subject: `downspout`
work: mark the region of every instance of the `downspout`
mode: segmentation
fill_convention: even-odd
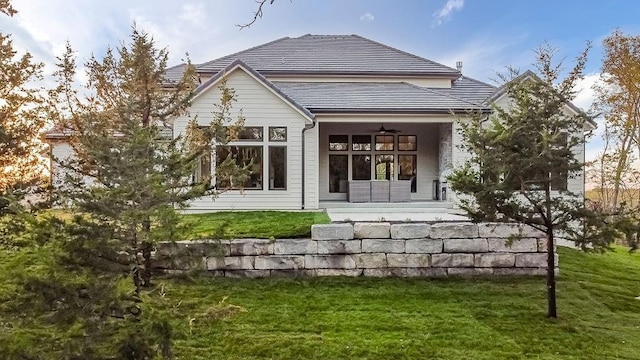
[[[302,137],[301,143],[302,159],[301,164],[302,170],[301,179],[302,177],[301,192],[301,209],[305,210],[305,185],[306,181],[305,176],[305,160],[306,156],[305,149],[305,132],[312,129],[316,126],[316,120],[314,117],[312,120],[312,124],[308,124],[303,128],[301,133]]]

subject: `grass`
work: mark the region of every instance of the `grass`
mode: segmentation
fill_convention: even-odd
[[[222,279],[203,277],[164,280],[166,293],[162,306],[175,309],[177,314],[172,321],[178,337],[174,345],[178,359],[566,359],[640,359],[640,300],[633,299],[640,294],[640,254],[627,254],[621,247],[615,252],[602,255],[586,254],[573,250],[560,248],[561,272],[558,283],[559,320],[546,319],[546,297],[544,279],[531,277],[490,279],[423,279],[323,278],[301,279]],[[228,316],[217,320],[210,318],[212,309],[220,309]],[[233,304],[237,309],[218,304],[226,298],[223,304]],[[234,314],[226,309],[244,310]]]
[[[183,223],[188,226],[181,236],[185,239],[220,238],[226,239],[233,238],[295,238],[310,237],[311,225],[321,223],[331,223],[328,215],[324,212],[293,212],[271,211],[244,211],[238,212],[229,211],[223,212],[200,214],[189,214],[183,215]]]
[[[558,297],[559,319],[546,319],[546,297],[544,279],[532,277],[453,279],[351,278],[244,279],[213,278],[206,276],[160,278],[155,281],[164,296],[151,297],[156,311],[166,315],[172,325],[175,336],[174,351],[177,359],[490,359],[640,359],[640,301],[634,298],[640,296],[640,253],[630,254],[618,246],[615,252],[599,255],[559,247],[561,273],[558,279]],[[0,299],[12,299],[15,295],[10,269],[26,265],[35,270],[45,259],[34,250],[0,251]]]
[[[219,238],[223,239],[240,238],[299,238],[310,237],[311,225],[316,224],[330,223],[331,221],[326,212],[284,211],[225,211],[220,212],[197,214],[182,214],[182,228],[178,238],[186,240]],[[50,210],[46,213],[64,220],[71,220],[71,215],[61,210]]]

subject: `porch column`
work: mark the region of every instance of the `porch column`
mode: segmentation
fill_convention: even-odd
[[[440,192],[446,186],[447,176],[451,174],[453,169],[453,132],[452,134],[453,128],[452,123],[439,123],[439,170]],[[447,186],[446,192],[447,200],[450,198],[450,191]]]

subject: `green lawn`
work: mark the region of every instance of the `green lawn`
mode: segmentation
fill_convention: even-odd
[[[351,278],[229,279],[204,276],[156,279],[157,290],[165,294],[161,297],[152,297],[158,311],[169,318],[175,333],[174,351],[177,359],[489,359],[640,359],[640,300],[633,299],[640,295],[640,254],[630,254],[618,247],[616,252],[598,255],[560,248],[561,273],[558,283],[559,320],[545,319],[546,303],[544,279],[539,277],[452,279]],[[8,302],[15,294],[11,270],[18,266],[35,266],[45,260],[34,251],[0,251],[0,296]],[[0,331],[11,325],[0,320]]]
[[[310,237],[311,225],[316,224],[330,223],[331,221],[326,212],[298,211],[224,211],[220,212],[197,214],[185,214],[181,215],[183,226],[177,240],[184,240],[212,238],[230,239],[235,238],[297,238]],[[46,213],[65,220],[71,219],[71,214],[61,210],[50,210]]]
[[[184,239],[221,238],[225,239],[236,238],[293,238],[310,237],[311,225],[321,223],[331,223],[328,215],[324,212],[305,212],[301,211],[295,212],[269,211],[227,211],[223,212],[200,214],[191,214],[183,215],[183,223],[188,226],[181,236]]]
[[[546,305],[544,278],[463,279],[399,279],[339,278],[297,279],[220,279],[204,277],[188,280],[164,280],[166,293],[164,306],[174,310],[173,324],[180,335],[175,343],[176,356],[181,359],[521,359],[640,359],[640,300],[633,299],[640,294],[640,254],[627,254],[623,249],[603,255],[584,254],[561,247],[561,274],[558,284],[559,320],[545,319]],[[212,320],[204,315],[212,305],[217,313],[234,310],[214,306],[226,297],[226,303],[238,306],[245,310],[221,320]]]

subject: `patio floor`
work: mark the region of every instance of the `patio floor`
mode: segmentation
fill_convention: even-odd
[[[450,203],[435,201],[396,203],[351,203],[343,201],[326,201],[320,203],[320,208],[324,208],[332,222],[356,221],[363,222],[430,222],[467,221],[469,220],[460,210],[454,209]]]

